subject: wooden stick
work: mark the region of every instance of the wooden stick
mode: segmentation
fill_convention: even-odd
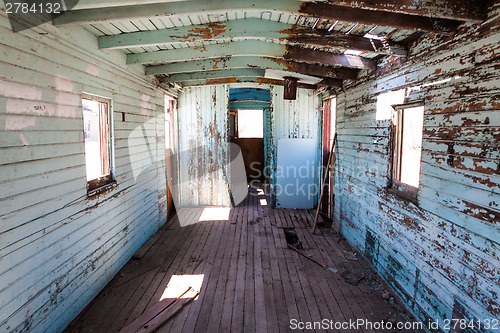
[[[324,174],[323,181],[321,184],[321,190],[319,199],[314,219],[313,223],[312,232],[314,234],[317,225],[320,207],[321,207],[321,202],[324,192],[324,188],[328,174],[329,174],[329,170],[331,163],[332,158],[334,154],[337,135],[337,133],[335,133],[332,146],[331,148],[330,155],[328,159],[327,166]]]
[[[301,255],[324,268],[327,268],[326,265],[323,264],[317,261],[311,257],[310,257],[293,246],[289,244],[287,244],[288,246],[289,247]]]
[[[287,244],[288,246],[289,247],[301,255],[324,268],[329,270],[335,273],[337,272],[337,269],[332,268],[328,267],[324,264],[323,264],[311,257],[302,252],[293,246],[289,244]]]

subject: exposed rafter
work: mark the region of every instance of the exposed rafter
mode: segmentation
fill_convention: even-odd
[[[357,56],[341,54],[333,54],[329,52],[319,51],[293,46],[262,41],[250,40],[245,40],[194,48],[187,48],[172,50],[166,50],[127,55],[127,64],[153,64],[196,60],[234,56],[257,56],[279,58],[335,66],[339,66],[371,70],[376,68],[376,63],[372,60]]]
[[[116,35],[99,37],[99,49],[118,49],[159,45],[166,44],[191,42],[211,40],[248,39],[266,39],[278,41],[288,41],[307,45],[343,49],[349,49],[383,54],[407,56],[404,46],[388,41],[383,43],[379,40],[370,40],[361,36],[349,35],[337,33],[331,34],[279,22],[251,18],[238,20],[212,23],[201,25],[188,26],[157,30],[128,33]]]
[[[230,69],[201,71],[186,73],[181,73],[173,74],[169,76],[162,79],[162,81],[167,82],[175,82],[183,84],[185,81],[204,80],[228,78],[259,77],[265,77],[266,70],[261,68],[234,68]],[[342,80],[338,79],[328,78],[321,78],[321,84],[330,86],[339,87],[342,85]]]
[[[212,85],[224,84],[239,83],[256,83],[268,85],[275,85],[282,86],[284,85],[284,81],[276,79],[272,79],[263,77],[230,77],[226,78],[214,78],[197,80],[187,81],[182,82],[182,86],[189,87],[189,86]],[[318,87],[317,85],[305,84],[299,82],[297,86],[304,89],[316,90]]]
[[[253,10],[274,11],[292,13],[298,13],[323,18],[393,27],[449,34],[454,33],[461,21],[438,18],[432,18],[411,14],[372,10],[335,5],[323,2],[307,2],[284,0],[259,0],[249,1],[245,0],[217,1],[194,1],[172,2],[90,9],[74,10],[57,15],[54,19],[54,24],[58,25],[67,24],[84,24],[156,17],[161,16],[169,16],[193,14],[201,12],[206,13],[218,13],[230,10]]]
[[[391,12],[441,18],[460,20],[478,23],[484,20],[486,15],[486,5],[487,1],[483,0],[443,0],[439,1],[433,0],[379,0],[375,1],[371,0],[329,0],[329,2],[339,5],[364,9],[388,11]]]
[[[301,6],[300,12],[304,14],[321,17],[328,19],[376,25],[430,32],[436,32],[444,34],[455,34],[461,22],[455,20],[443,19],[389,12],[372,10],[333,5],[327,3],[315,2],[304,2]]]
[[[183,73],[173,74],[164,80],[170,82],[177,82],[197,80],[206,79],[218,78],[239,77],[265,77],[265,69],[257,68],[235,68],[231,69],[219,70],[193,72],[189,73]]]
[[[343,68],[298,62],[282,59],[252,56],[237,56],[233,57],[219,58],[195,61],[179,62],[153,66],[146,67],[146,74],[168,74],[188,72],[234,68],[257,67],[269,69],[293,72],[301,74],[322,77],[345,79],[356,79],[358,70]]]
[[[431,0],[381,0],[377,1],[367,0],[321,0],[333,4],[358,8],[374,10],[379,10],[400,13],[460,20],[473,22],[477,23],[485,19],[486,5],[487,1],[481,0],[443,0],[439,1]],[[101,8],[119,6],[129,6],[133,5],[158,3],[158,0],[79,0],[74,9],[86,9]]]

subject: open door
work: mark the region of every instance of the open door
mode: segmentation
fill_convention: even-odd
[[[235,143],[240,147],[243,157],[248,182],[257,181],[264,181],[264,109],[240,109],[240,110],[230,110],[229,129],[229,136],[230,142]]]
[[[174,135],[174,116],[175,100],[169,97],[170,96],[165,96],[165,143],[166,165],[167,194],[167,220],[175,213],[175,208],[174,204],[171,190],[175,171],[175,165],[174,156],[175,152]]]

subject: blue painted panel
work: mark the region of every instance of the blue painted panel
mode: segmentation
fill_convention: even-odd
[[[267,181],[271,179],[271,174],[270,169],[271,171],[272,151],[271,149],[272,145],[272,118],[271,109],[272,108],[268,107],[264,109],[264,164],[265,168],[264,171],[264,175]]]
[[[271,105],[269,101],[259,101],[245,100],[243,101],[234,101],[229,103],[229,106],[231,110],[250,109],[262,109],[267,108]]]
[[[250,101],[248,100],[257,101],[270,101],[270,89],[250,88],[231,88],[229,94],[229,98],[230,102],[237,101]]]
[[[310,209],[314,207],[318,191],[318,187],[316,183],[316,179],[317,143],[315,139],[279,139],[278,144],[276,178],[277,184],[275,189],[277,198],[277,207],[284,208]]]

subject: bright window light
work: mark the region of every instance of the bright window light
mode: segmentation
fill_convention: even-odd
[[[263,138],[263,110],[238,110],[238,138]]]
[[[400,154],[400,176],[398,180],[404,183],[415,187],[419,186],[420,163],[421,159],[422,140],[424,109],[423,105],[418,107],[401,110],[401,125]]]
[[[361,54],[362,52],[363,51],[353,50],[348,49],[350,50],[346,50],[344,54],[347,55],[352,55],[356,56]]]
[[[370,39],[381,40],[385,38],[382,36],[375,35],[373,34],[367,33],[362,37]]]
[[[206,207],[208,208],[204,208],[202,213],[199,219],[199,221],[225,221],[229,220],[229,218],[230,208],[220,207]]]
[[[161,297],[159,301],[169,298],[174,299],[179,297],[183,293],[190,287],[196,291],[200,291],[201,289],[204,277],[204,274],[200,274],[198,275],[173,275],[170,280]],[[192,291],[183,295],[181,298],[185,298],[192,297],[194,292]]]
[[[401,89],[399,90],[391,91],[384,93],[380,94],[377,98],[376,109],[376,120],[384,120],[391,119],[393,110],[393,105],[402,104],[404,103],[405,93],[405,89]]]

